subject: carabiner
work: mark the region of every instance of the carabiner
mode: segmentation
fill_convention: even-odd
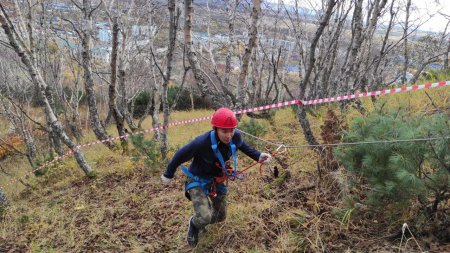
[[[283,144],[282,144],[275,150],[274,154],[277,153],[281,153],[279,154],[287,152],[287,147]],[[284,148],[284,150],[280,152],[279,150],[282,148]]]

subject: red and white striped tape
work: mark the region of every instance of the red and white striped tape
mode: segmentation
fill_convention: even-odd
[[[252,112],[266,110],[275,108],[279,108],[281,107],[294,105],[298,104],[302,105],[304,103],[300,100],[291,100],[293,101],[288,101],[276,103],[275,104],[267,105],[251,108],[241,110],[234,112],[237,114],[243,114],[248,112]]]
[[[294,100],[276,103],[274,104],[245,109],[236,111],[235,114],[240,114],[277,108],[299,104],[300,105],[310,105],[348,100],[362,97],[382,95],[406,92],[423,89],[441,87],[450,85],[450,81],[442,81],[444,82],[431,83],[420,85],[416,85],[404,87],[382,90],[360,93],[356,93],[351,95],[339,96],[328,98],[309,100],[308,101]],[[76,150],[87,147],[125,138],[127,138],[132,135],[143,134],[152,132],[158,129],[165,129],[162,127],[152,128],[133,133],[115,137],[111,137],[100,141],[96,141],[76,146]],[[66,157],[73,155],[74,151],[71,150],[61,156],[57,157],[51,161],[45,163],[34,170],[21,177],[12,180],[4,186],[7,186],[16,182],[20,179],[30,175],[35,172],[44,168]],[[203,117],[191,119],[169,123],[167,127],[183,125],[205,121],[211,119],[211,115]],[[4,187],[0,186],[0,190]]]
[[[14,183],[17,183],[20,179],[25,178],[29,176],[37,171],[41,170],[53,164],[62,159],[73,155],[75,151],[85,147],[89,147],[107,142],[124,138],[128,138],[129,136],[148,133],[159,129],[161,130],[165,128],[162,125],[161,127],[151,128],[136,132],[132,134],[128,134],[121,136],[115,137],[111,137],[100,141],[96,141],[76,146],[74,150],[71,150],[60,156],[55,157],[54,159],[43,164],[37,168],[31,171],[20,177],[11,180],[6,184],[4,186],[0,186],[0,189],[3,189],[8,186]],[[203,117],[192,119],[174,122],[168,124],[168,127],[182,125],[199,122],[204,121],[211,119],[211,116]]]
[[[404,87],[373,91],[369,92],[350,94],[352,95],[339,96],[327,98],[318,99],[303,101],[303,105],[311,105],[325,103],[347,100],[364,97],[373,96],[406,92],[423,89],[441,87],[450,85],[450,81],[442,81],[444,82],[431,83],[420,85],[416,85]]]
[[[49,166],[53,164],[59,160],[61,160],[72,155],[74,153],[71,151],[69,151],[67,152],[61,156],[58,156],[53,159],[54,160],[48,161],[46,162],[37,168],[31,171],[20,177],[15,178],[11,179],[8,183],[3,186],[0,186],[0,189],[4,189],[4,187],[6,187],[12,184],[17,183],[20,179],[25,178],[36,172]]]

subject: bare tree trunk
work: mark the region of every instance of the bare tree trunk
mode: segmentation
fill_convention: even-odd
[[[363,39],[362,32],[363,27],[362,14],[362,10],[363,0],[356,0],[356,3],[354,9],[352,21],[352,36],[351,40],[352,42],[348,49],[347,54],[344,65],[344,72],[343,77],[341,80],[341,85],[340,92],[343,93],[347,92],[349,90],[354,88],[356,76],[357,68],[359,68],[357,61],[357,57],[359,53]]]
[[[91,5],[92,5],[91,0],[83,0],[83,6],[82,10],[84,15],[83,24],[81,32],[82,56],[82,65],[84,72],[84,77],[86,96],[89,108],[90,124],[98,140],[104,140],[109,138],[108,134],[101,123],[97,108],[97,104],[94,87],[94,82],[92,74],[91,63],[91,39],[93,26],[92,23],[92,15],[94,10]],[[114,142],[103,142],[107,147],[111,149],[115,148]]]
[[[27,148],[27,158],[30,165],[33,169],[37,168],[37,167],[34,160],[35,160],[36,154],[36,146],[34,138],[29,131],[25,130],[23,133],[25,141]]]
[[[439,56],[441,55],[436,55],[438,56],[433,56],[429,58],[424,62],[421,65],[417,70],[414,75],[410,82],[413,83],[415,83],[418,79],[420,76],[420,75],[427,65],[431,64],[431,63],[439,61]]]
[[[254,72],[252,69],[254,81],[256,82],[256,90],[254,99],[258,105],[259,105],[266,102],[267,98],[267,97],[264,96],[264,92],[262,79],[264,66],[264,55],[261,60],[261,57],[257,66],[255,63],[255,68]],[[258,61],[255,53],[254,58],[256,64]]]
[[[406,83],[407,81],[406,76],[408,68],[409,63],[408,44],[408,36],[409,22],[410,12],[411,0],[407,0],[406,9],[405,19],[404,34],[404,49],[403,54],[404,58],[404,62],[401,81],[402,83]]]
[[[161,140],[161,132],[159,128],[160,126],[159,115],[161,104],[161,89],[159,81],[156,78],[154,67],[153,63],[151,69],[153,77],[152,94],[153,111],[152,112],[152,126],[155,130],[154,132],[154,136],[155,140]]]
[[[139,119],[137,127],[140,129],[142,128],[142,124],[143,122],[147,117],[152,109],[155,105],[155,98],[157,95],[159,100],[159,87],[158,83],[156,79],[155,70],[155,62],[150,62],[151,66],[149,68],[152,82],[149,81],[149,90],[152,90],[150,101],[148,101],[147,105],[144,112],[143,116]],[[154,25],[153,20],[153,15],[154,13],[152,9],[149,13],[149,21],[148,23],[151,28]],[[153,34],[149,39],[149,47],[152,53],[154,51]],[[154,136],[156,140],[159,140],[159,130],[155,130],[154,132],[155,136]],[[152,120],[152,124],[154,124],[155,120]],[[152,117],[153,115],[153,110],[152,112]],[[158,117],[158,114],[155,115]],[[158,123],[158,128],[159,126],[159,122]],[[158,119],[157,121],[159,121],[159,118]]]
[[[170,22],[169,27],[169,43],[166,58],[167,58],[166,71],[163,84],[162,91],[163,118],[163,125],[161,133],[161,153],[163,162],[167,161],[168,143],[168,132],[167,128],[169,123],[169,116],[170,114],[167,90],[168,92],[168,85],[171,78],[172,67],[173,61],[173,56],[175,48],[179,14],[179,10],[176,6],[176,0],[169,0],[168,6]]]
[[[255,49],[252,53],[252,61],[251,70],[252,83],[251,81],[252,86],[249,90],[250,104],[250,106],[254,106],[259,105],[261,96],[261,85],[259,81],[258,65],[257,67],[258,62],[256,58],[256,51]]]
[[[365,90],[369,84],[369,83],[373,78],[369,75],[374,72],[370,72],[371,59],[373,48],[374,35],[381,13],[386,5],[387,0],[376,0],[371,6],[371,12],[369,12],[368,18],[370,18],[369,24],[365,30],[364,37],[365,42],[364,46],[360,52],[359,60],[357,63],[361,70],[357,72],[357,81],[355,85],[355,90]]]
[[[228,88],[230,84],[231,72],[232,65],[231,61],[234,53],[235,37],[235,30],[234,25],[235,27],[236,9],[238,4],[238,0],[228,0],[226,4],[226,8],[228,17],[228,31],[229,43],[227,48],[227,52],[225,60],[225,73],[223,85],[222,89],[230,98],[230,99],[234,105],[236,102],[236,98]]]
[[[134,106],[134,100],[131,100],[131,102],[126,105],[128,106],[130,103],[131,107],[131,113],[130,110],[127,108],[126,110],[125,117],[125,119],[129,127],[132,132],[136,131],[138,128],[139,127],[135,124],[132,114],[133,116]]]
[[[66,146],[68,146],[74,153],[77,161],[81,169],[87,174],[91,173],[92,170],[84,157],[84,155],[77,147],[67,135],[50,105],[45,93],[47,86],[37,68],[35,57],[32,50],[26,48],[23,41],[17,34],[14,29],[7,20],[10,19],[5,11],[3,4],[0,3],[1,12],[0,15],[0,22],[4,31],[8,38],[10,44],[19,57],[20,57],[28,72],[34,85],[38,87],[43,104],[44,110],[51,124],[52,130],[59,136]]]
[[[131,114],[128,107],[130,102],[127,97],[126,77],[127,73],[127,68],[126,49],[128,38],[128,33],[122,30],[122,36],[121,51],[119,57],[118,71],[119,79],[119,88],[121,95],[121,113],[123,117],[127,122],[129,127],[133,132],[137,130],[138,127],[135,124]]]
[[[37,61],[36,65],[44,69],[43,74],[43,78],[46,83],[51,84],[47,86],[45,92],[50,104],[50,105],[54,112],[58,112],[55,103],[55,98],[54,94],[56,94],[58,90],[57,86],[59,73],[61,73],[61,66],[58,60],[56,59],[52,61],[49,58],[47,49],[41,51],[43,55],[41,58],[40,55],[42,54],[34,54],[35,57],[40,57]],[[53,132],[50,126],[50,122],[48,122],[49,129],[48,136],[49,134],[50,151],[51,156],[55,151],[61,157],[64,153],[62,147],[62,143],[58,135]],[[28,23],[27,28],[29,32],[32,31],[31,23],[33,22],[32,17],[32,13],[33,11],[31,6],[29,6],[28,15]],[[46,33],[44,34],[42,44],[47,45],[48,41]],[[48,71],[49,66],[52,66],[50,71]],[[40,28],[42,29],[42,23]]]
[[[153,91],[153,105],[154,103],[152,114],[152,126],[155,130],[154,132],[154,136],[155,140],[160,140],[161,138],[161,132],[159,128],[160,126],[159,115],[161,103],[161,94],[160,85],[158,84],[156,79],[154,80]]]
[[[151,73],[153,81],[152,88],[152,100],[150,104],[149,102],[149,111],[151,108],[151,103],[153,104],[152,119],[152,127],[155,129],[154,134],[154,139],[158,141],[162,140],[161,139],[161,132],[159,128],[160,126],[159,115],[161,104],[161,91],[162,93],[161,86],[159,80],[157,80],[155,68],[156,62],[156,58],[155,60],[151,66]],[[151,39],[150,44],[150,48],[153,52],[154,43],[153,45],[153,39]],[[164,80],[164,76],[162,76],[163,81]]]
[[[305,93],[313,68],[314,68],[314,64],[316,60],[315,57],[315,53],[317,45],[318,42],[326,26],[327,26],[332,15],[332,12],[336,4],[336,0],[328,0],[328,3],[327,8],[320,21],[318,29],[317,29],[314,37],[310,46],[309,55],[309,59],[306,65],[306,72],[302,81],[301,80],[300,89],[300,96],[305,99]]]
[[[329,96],[333,93],[335,89],[340,86],[336,82],[334,86],[330,85],[332,74],[334,69],[337,68],[337,58],[339,47],[339,42],[344,28],[344,24],[347,19],[349,13],[352,8],[345,9],[345,3],[341,2],[338,2],[336,8],[336,12],[333,25],[329,25],[333,30],[329,32],[328,41],[328,51],[323,62],[322,66],[319,67],[318,87],[320,87],[317,93],[317,97],[324,97]]]
[[[450,47],[450,38],[449,38],[447,43],[447,47],[446,54],[444,56],[444,69],[448,69],[449,67],[449,63]]]
[[[301,98],[305,98],[305,91],[307,87],[314,65],[315,59],[315,51],[319,40],[325,28],[328,24],[332,14],[333,9],[336,4],[336,0],[329,0],[327,8],[321,19],[319,26],[316,32],[310,47],[309,59],[305,76],[300,85],[300,94]],[[310,127],[309,121],[306,114],[305,108],[304,106],[300,106],[297,114],[299,122],[302,127],[305,137],[309,145],[317,145],[318,143]]]
[[[129,102],[127,98],[126,81],[126,73],[124,59],[123,57],[120,57],[119,66],[119,85],[121,93],[122,99],[122,108],[121,108],[123,118],[126,120],[129,127],[133,132],[137,130],[138,127],[135,124],[131,114],[128,107],[129,106]]]
[[[79,110],[79,101],[74,101],[79,99],[77,97],[72,99],[75,100],[72,102],[73,106],[72,119],[72,131],[77,141],[80,141],[81,139],[82,130],[80,117]]]
[[[68,67],[75,80],[73,82],[73,87],[70,91],[70,96],[68,97],[66,93],[62,91],[61,98],[66,102],[67,106],[70,110],[70,116],[66,118],[68,118],[67,123],[69,126],[70,130],[75,137],[78,143],[80,142],[82,133],[82,128],[79,109],[79,105],[81,100],[83,96],[83,90],[84,89],[80,88],[81,78],[82,80],[81,73],[74,67],[79,65],[75,63],[74,57],[68,57],[68,63],[64,66]],[[62,59],[66,57],[61,56]]]
[[[115,121],[119,136],[125,136],[126,133],[124,127],[124,119],[122,115],[119,111],[117,107],[116,100],[116,94],[117,72],[117,65],[118,41],[119,27],[118,22],[118,18],[114,17],[112,20],[112,41],[111,60],[110,64],[111,72],[111,78],[109,88],[109,110]],[[128,151],[128,143],[125,137],[121,139],[121,144],[124,152]]]
[[[206,82],[204,75],[200,67],[200,64],[195,51],[193,47],[192,37],[191,35],[192,31],[193,9],[193,0],[185,0],[184,3],[185,11],[184,34],[184,38],[186,50],[188,56],[189,62],[191,67],[197,84],[203,97],[209,97],[211,100],[215,109],[226,105],[225,97],[212,91]]]
[[[18,112],[18,105],[14,103],[8,103],[0,96],[0,100],[3,110],[4,114],[8,119],[14,127],[16,132],[18,132],[25,143],[27,148],[26,156],[29,163],[33,170],[37,167],[34,160],[35,160],[37,150],[36,147],[35,140],[32,134],[24,117],[25,113],[23,108],[19,109],[22,112]],[[12,98],[7,93],[6,95],[11,102]],[[9,87],[6,88],[9,90]],[[2,67],[0,63],[1,68]],[[6,92],[9,93],[9,91]]]
[[[298,107],[298,111],[297,115],[299,119],[300,124],[302,127],[303,133],[309,145],[319,145],[319,144],[314,135],[314,134],[311,129],[309,121],[306,114],[306,110],[304,106],[303,105],[299,105]],[[312,148],[317,151],[320,149],[316,148]]]
[[[142,128],[142,124],[145,119],[146,119],[149,114],[151,110],[154,105],[154,101],[153,97],[154,95],[152,91],[151,96],[151,97],[148,102],[144,111],[144,113],[140,118],[138,122],[137,128],[140,129]],[[152,90],[154,85],[149,82],[150,85],[149,90]],[[153,81],[154,82],[155,82],[154,78]]]
[[[194,110],[195,109],[194,98],[193,88],[191,87],[189,87],[189,94],[191,105],[191,110]]]
[[[378,57],[374,59],[375,63],[375,67],[372,68],[373,72],[373,79],[371,82],[376,84],[380,84],[381,82],[381,74],[379,74],[379,69],[381,62],[383,58],[386,53],[386,47],[389,37],[391,31],[394,24],[394,17],[395,19],[397,13],[394,9],[394,5],[395,1],[394,0],[391,4],[390,9],[390,17],[388,25],[386,29],[385,35],[383,39],[381,48]],[[374,87],[377,88],[379,87]]]
[[[48,133],[49,137],[50,149],[50,153],[53,153],[55,150],[58,155],[63,155],[63,153],[61,141],[56,133],[54,133],[51,127],[50,128],[51,124],[50,119],[47,118],[49,129],[50,130]],[[53,93],[50,87],[48,86],[47,85],[45,92],[46,96],[48,99],[51,107],[54,112],[55,110],[55,105],[54,100]]]
[[[259,21],[261,13],[261,0],[252,0],[253,5],[252,9],[251,18],[251,25],[249,31],[249,41],[245,48],[245,52],[244,52],[239,78],[238,76],[237,95],[236,108],[240,109],[244,109],[247,105],[247,82],[248,70],[251,57],[253,49],[256,45],[257,40],[258,30]]]

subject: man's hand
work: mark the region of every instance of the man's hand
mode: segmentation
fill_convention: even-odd
[[[173,178],[168,178],[162,174],[161,177],[161,181],[165,184],[170,184],[172,182]]]
[[[258,162],[265,164],[271,163],[270,162],[272,158],[273,157],[269,154],[265,153],[261,153],[260,157],[259,158]]]

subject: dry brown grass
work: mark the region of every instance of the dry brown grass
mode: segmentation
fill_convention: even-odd
[[[0,252],[201,252],[367,252],[371,250],[381,252],[398,251],[395,244],[388,240],[382,226],[369,220],[338,219],[333,210],[343,208],[341,198],[345,194],[340,183],[343,177],[338,173],[326,175],[319,180],[316,173],[317,155],[309,149],[292,149],[284,159],[289,166],[291,177],[285,182],[272,188],[266,187],[273,181],[268,172],[261,179],[256,169],[251,170],[246,181],[230,183],[228,218],[224,223],[209,226],[206,234],[202,235],[199,245],[194,250],[187,247],[185,242],[186,224],[191,212],[191,204],[183,196],[183,175],[179,170],[173,186],[165,186],[160,183],[159,176],[163,168],[145,169],[142,160],[134,161],[100,145],[85,150],[86,156],[99,175],[93,179],[84,177],[73,159],[69,158],[51,167],[47,174],[40,178],[31,177],[28,181],[36,189],[24,191],[18,184],[6,189],[12,199],[13,205],[2,218],[0,225]],[[264,139],[293,145],[306,143],[295,115],[290,108],[277,111],[274,123],[270,128]],[[178,146],[183,145],[196,136],[210,129],[209,122],[170,128],[171,156]],[[424,111],[433,110],[428,98],[420,91],[395,95],[384,97],[388,107],[400,104]],[[318,136],[328,108],[336,105],[316,107],[317,117],[310,117],[314,133]],[[439,106],[448,107],[448,96],[442,88],[427,91]],[[180,120],[209,115],[212,111],[177,112],[173,114],[171,120]],[[17,167],[27,168],[24,160],[11,159],[5,162],[10,170]],[[240,166],[251,164],[250,160],[240,155]],[[83,142],[93,141],[94,137],[91,132],[84,136]],[[368,98],[362,101],[370,111],[374,107]],[[360,115],[354,110],[349,110],[347,119]],[[22,175],[26,169],[18,169],[14,175]],[[144,128],[150,128],[150,121],[145,121]],[[115,132],[112,126],[110,132]]]

